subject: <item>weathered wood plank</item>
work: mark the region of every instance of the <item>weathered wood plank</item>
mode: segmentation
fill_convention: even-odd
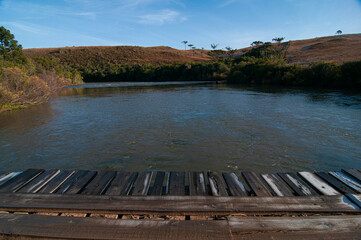
[[[7,175],[1,177],[0,180],[0,186],[12,178],[22,173],[23,172],[13,172],[6,174]]]
[[[262,174],[262,176],[264,179],[276,194],[278,196],[292,196],[294,195],[292,191],[288,188],[286,184],[282,182],[282,180],[274,174]]]
[[[150,194],[151,195],[162,195],[163,189],[163,185],[165,174],[165,172],[163,171],[158,171],[156,175],[156,176],[152,191]]]
[[[358,180],[355,180],[345,174],[341,172],[330,172],[331,175],[335,177],[341,181],[345,184],[353,189],[358,192],[361,193],[361,184],[356,181]]]
[[[255,217],[247,217],[241,218],[235,217],[231,217],[228,219],[229,223],[232,233],[246,233],[267,232],[290,231],[300,231],[311,232],[315,231],[319,232],[321,231],[326,233],[333,232],[348,232],[357,230],[361,230],[360,228],[361,224],[361,216],[321,216],[313,217],[315,216],[305,217],[269,217],[265,218]]]
[[[107,187],[116,175],[116,172],[114,171],[99,171],[97,175],[87,184],[85,186],[81,192],[81,194],[90,195],[100,195],[104,193]]]
[[[45,170],[42,169],[29,169],[12,178],[0,186],[0,192],[15,192],[38,176],[39,175]]]
[[[58,174],[60,173],[60,170],[56,169],[49,169],[51,170],[46,170],[32,181],[31,182],[27,184],[18,191],[20,193],[35,193],[38,191],[50,181]]]
[[[325,172],[316,172],[317,175],[323,179],[329,184],[334,187],[339,191],[344,194],[349,193],[358,193],[355,191],[351,188],[344,184],[336,178],[332,176]]]
[[[254,172],[242,172],[242,176],[243,176],[245,180],[252,189],[256,196],[261,196],[263,197],[272,196],[272,194],[268,189],[262,182]]]
[[[189,172],[189,189],[190,195],[195,196],[203,196],[208,195],[207,193],[205,181],[205,177],[203,172]]]
[[[326,195],[335,195],[342,194],[328,184],[316,175],[314,173],[308,172],[299,172],[300,175],[307,181],[311,184],[319,191],[323,194]]]
[[[71,194],[67,195],[51,194],[31,194],[9,193],[0,193],[0,210],[4,211],[25,212],[74,212],[97,213],[138,214],[150,214],[159,215],[176,213],[178,215],[187,215],[212,214],[217,215],[239,213],[271,213],[282,212],[321,213],[344,213],[351,212],[360,213],[360,208],[346,197],[341,195],[296,197],[225,197],[203,196],[116,196]]]
[[[69,178],[73,175],[75,171],[62,170],[59,174],[58,174],[42,188],[36,193],[45,193],[49,194],[54,192]]]
[[[0,238],[10,235],[20,236],[23,240],[27,237],[41,238],[84,239],[221,239],[231,239],[227,221],[206,221],[206,225],[204,221],[185,221],[167,220],[163,221],[149,220],[123,220],[115,219],[93,218],[65,217],[61,217],[34,215],[24,215],[0,214]]]
[[[141,172],[138,177],[134,185],[134,189],[132,193],[132,195],[136,196],[147,195],[151,181],[153,172],[147,171],[145,172]]]
[[[293,173],[278,173],[278,174],[292,189],[294,191],[300,196],[314,196],[319,195],[313,188],[304,182],[300,177]]]
[[[328,233],[322,232],[307,232],[299,231],[301,232],[294,231],[296,232],[289,231],[277,232],[255,233],[235,234],[232,236],[232,240],[276,240],[274,239],[281,240],[306,240],[304,239],[311,240],[321,240],[319,239],[326,240],[359,240],[358,236],[359,236],[361,231],[357,230],[352,232],[332,232]]]
[[[359,207],[361,210],[361,196],[360,194],[356,195],[358,194],[346,194],[346,197]]]
[[[227,185],[231,196],[248,196],[247,192],[244,186],[239,180],[237,176],[233,173],[222,173],[224,179]]]
[[[209,172],[207,173],[211,191],[213,196],[228,196],[228,191],[227,193],[226,185],[222,177],[221,177],[215,172]]]
[[[84,179],[89,180],[87,176],[89,175],[90,171],[85,171],[81,170],[83,171],[77,171],[61,185],[55,193],[58,194],[64,194],[68,191],[74,186],[75,186],[73,191],[77,193],[78,193],[78,187],[76,186],[83,185],[81,186],[82,188],[90,181],[86,181],[86,183],[81,179],[86,178]],[[73,194],[73,192],[69,192],[68,194]],[[94,175],[96,174],[94,171]]]
[[[123,195],[128,195],[133,184],[138,175],[138,173],[134,172],[135,173],[129,172],[117,172],[117,174],[113,181],[111,183],[108,189],[105,193],[105,195],[114,195],[118,196],[120,195],[125,196]]]
[[[185,172],[171,172],[169,173],[168,190],[168,195],[180,196],[185,195]]]
[[[355,169],[342,169],[343,172],[345,172],[355,178],[360,182],[361,182],[361,172],[359,170]]]

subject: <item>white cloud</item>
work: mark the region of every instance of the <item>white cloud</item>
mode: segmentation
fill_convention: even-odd
[[[158,13],[153,14],[149,14],[137,17],[139,18],[139,23],[146,24],[157,25],[161,25],[168,22],[172,22],[176,20],[178,20],[183,21],[187,19],[184,16],[182,17],[179,12],[167,9],[165,10],[163,10]]]

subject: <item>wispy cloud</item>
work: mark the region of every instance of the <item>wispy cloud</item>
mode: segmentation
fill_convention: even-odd
[[[225,7],[232,4],[237,3],[252,3],[252,0],[224,0],[220,5],[219,3],[219,7]]]
[[[1,25],[8,25],[21,30],[34,34],[40,34],[43,32],[37,27],[31,26],[27,24],[19,22],[8,22],[4,21],[6,22],[0,22]]]
[[[218,6],[223,7],[224,7],[229,5],[235,2],[237,2],[237,0],[228,0],[226,1],[225,1]]]
[[[181,15],[179,12],[167,9],[165,10],[163,10],[157,13],[152,14],[148,14],[141,16],[137,17],[139,18],[139,21],[138,22],[142,24],[161,25],[165,23],[172,22],[176,20],[182,21],[186,20],[186,17],[182,16]]]

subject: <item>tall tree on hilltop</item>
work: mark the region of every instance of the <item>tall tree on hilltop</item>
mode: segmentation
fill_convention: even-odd
[[[11,34],[10,30],[6,29],[5,27],[1,26],[0,29],[0,55],[3,59],[12,60],[17,56],[22,55],[22,46],[13,38],[15,38],[13,34]]]
[[[213,44],[215,43],[211,44],[212,49],[215,50],[217,49],[215,48],[217,48],[219,44]]]
[[[261,46],[259,45],[265,44],[261,41],[255,41],[251,43],[251,46]]]
[[[182,42],[185,46],[185,51],[186,49],[186,48],[188,41],[182,41]]]
[[[279,44],[286,38],[284,37],[275,37],[277,38],[273,38],[272,41],[274,41],[278,43]]]
[[[339,29],[336,33],[337,35],[341,35],[342,33],[341,29],[340,31]]]

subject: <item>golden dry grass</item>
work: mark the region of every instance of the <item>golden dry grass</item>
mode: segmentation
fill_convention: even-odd
[[[164,46],[154,47],[122,46],[98,46],[96,47],[73,47],[53,48],[25,49],[24,52],[28,57],[53,57],[58,59],[63,63],[81,66],[93,66],[102,63],[126,64],[129,63],[152,63],[150,64],[164,63],[204,62],[213,59],[206,53],[210,50],[180,50]],[[350,34],[348,35],[333,36],[302,40],[290,41],[287,52],[286,59],[291,63],[295,63],[303,65],[307,65],[313,62],[328,61],[343,63],[349,61],[354,61],[361,60],[361,34]],[[252,48],[247,48],[236,50],[235,56],[239,55],[246,52]]]

